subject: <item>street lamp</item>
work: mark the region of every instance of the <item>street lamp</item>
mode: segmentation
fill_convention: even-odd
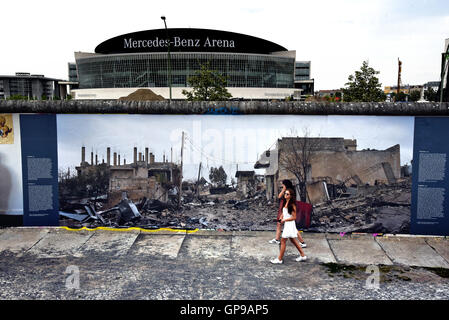
[[[171,103],[172,98],[172,94],[171,75],[171,67],[170,48],[170,40],[168,35],[168,31],[166,22],[166,18],[165,16],[161,16],[161,18],[164,22],[166,32],[166,36],[168,41],[168,75],[169,93],[169,102]]]

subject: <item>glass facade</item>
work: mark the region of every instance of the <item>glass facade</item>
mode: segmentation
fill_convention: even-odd
[[[42,75],[32,75],[18,72],[16,76],[0,76],[0,98],[5,99],[18,95],[32,99],[41,99],[45,96],[47,99],[51,99],[55,97],[60,97],[60,88],[58,84],[59,80],[58,79],[46,78]]]
[[[200,69],[200,65],[209,62],[211,70],[215,70],[228,77],[228,87],[281,88],[294,88],[294,81],[295,59],[290,57],[267,55],[228,53],[170,53],[172,87],[188,87],[187,79]],[[158,87],[168,87],[168,62],[167,53],[138,53],[130,54],[96,55],[77,59],[78,75],[81,89],[94,88]]]
[[[19,95],[27,97],[33,97],[32,86],[31,79],[17,78],[12,78],[9,82],[10,96]]]
[[[77,68],[75,63],[68,63],[68,71],[69,81],[73,82],[77,82],[78,81]]]
[[[310,78],[310,74],[311,62],[309,61],[304,61],[300,62],[296,62],[295,65],[295,81],[305,80],[309,80]]]

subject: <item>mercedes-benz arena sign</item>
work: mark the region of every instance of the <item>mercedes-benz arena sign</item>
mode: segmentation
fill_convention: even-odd
[[[80,84],[80,89],[75,92],[75,99],[116,99],[129,94],[140,88],[148,88],[168,99],[168,87],[171,82],[174,99],[183,99],[182,90],[189,89],[188,80],[203,63],[209,63],[210,68],[228,77],[227,87],[234,98],[259,99],[281,99],[292,95],[294,90],[294,69],[296,53],[270,41],[242,34],[217,30],[180,28],[174,29],[156,29],[125,34],[104,41],[95,48],[95,53],[86,53],[76,52],[75,56]],[[168,62],[168,52],[170,52],[170,66]],[[171,72],[171,81],[169,81],[169,67]]]
[[[167,52],[169,42],[171,52],[215,52],[250,53],[269,54],[274,52],[287,51],[287,49],[272,42],[258,38],[242,34],[223,31],[203,29],[195,29],[177,28],[175,29],[168,29],[167,33],[165,29],[160,29],[143,31],[121,35],[105,41],[96,47],[95,52],[104,54],[123,53],[152,52]]]

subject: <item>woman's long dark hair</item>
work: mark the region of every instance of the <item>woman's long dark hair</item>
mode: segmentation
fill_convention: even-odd
[[[293,206],[297,207],[296,206],[296,195],[294,190],[290,188],[287,188],[287,190],[290,194],[290,198],[288,204],[288,210],[289,214],[292,214],[293,210]],[[285,193],[284,196],[285,198]],[[284,205],[285,207],[285,204]]]
[[[283,180],[282,183],[287,189],[294,189],[293,182],[292,184],[291,180],[285,179],[287,180]]]

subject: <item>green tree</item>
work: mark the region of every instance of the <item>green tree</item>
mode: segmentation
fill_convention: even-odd
[[[221,165],[219,168],[215,168],[213,167],[210,169],[209,178],[212,183],[218,186],[224,186],[226,185],[227,175],[225,171]]]
[[[197,70],[193,76],[189,77],[187,81],[189,85],[193,88],[193,91],[182,90],[182,94],[186,96],[188,101],[223,101],[227,100],[233,96],[228,92],[226,88],[227,82],[227,77],[222,75],[218,72],[210,69],[210,63],[208,62],[201,65],[199,70]]]
[[[405,102],[407,98],[407,94],[405,94],[405,93],[401,91],[401,93],[400,91],[398,95],[396,92],[393,96],[394,101],[397,102]]]
[[[438,96],[436,91],[431,87],[429,87],[424,93],[424,97],[427,101],[432,102],[437,102],[438,100]]]
[[[386,96],[382,90],[379,80],[376,76],[380,72],[375,70],[368,65],[368,61],[364,61],[359,71],[355,71],[355,74],[348,77],[348,82],[344,85],[348,87],[342,89],[343,93],[343,100],[347,102],[381,102],[386,100]]]
[[[420,91],[414,90],[412,92],[411,90],[409,97],[409,101],[415,102],[419,100],[421,95]]]

